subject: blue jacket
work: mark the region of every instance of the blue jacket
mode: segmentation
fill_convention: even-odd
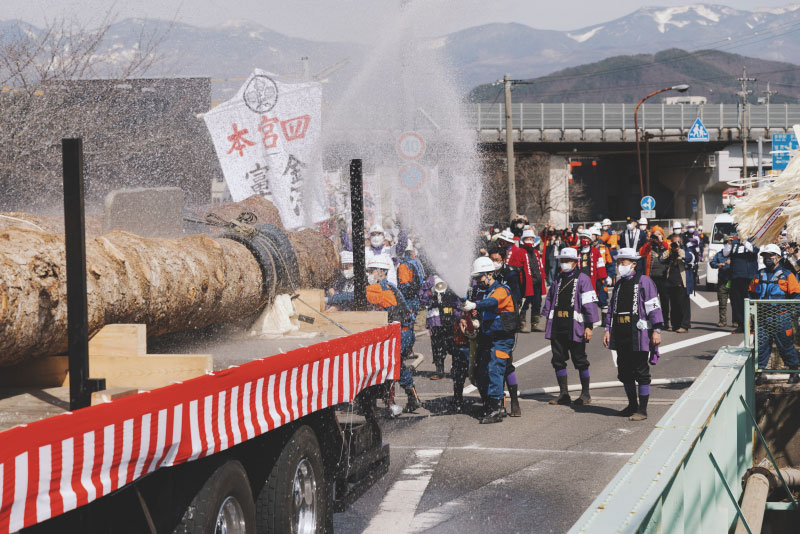
[[[518,313],[515,306],[510,290],[507,286],[495,281],[489,288],[484,299],[476,303],[476,309],[481,313],[481,333],[487,335],[498,337],[502,337],[506,335],[513,338],[514,334],[508,334],[503,331],[501,316],[507,314],[513,314]]]
[[[718,284],[725,284],[731,279],[731,264],[727,264],[726,262],[729,258],[724,256],[722,251],[718,251],[710,262],[710,267],[718,269]]]
[[[796,299],[800,298],[800,285],[792,272],[785,268],[778,266],[774,271],[770,272],[764,269],[759,270],[757,276],[751,284],[750,291],[751,298],[758,299]]]
[[[752,251],[747,251],[745,245],[741,243],[734,244],[730,254],[731,264],[731,279],[742,279],[740,278],[752,279],[755,277],[758,270],[758,258],[759,248],[752,245]]]

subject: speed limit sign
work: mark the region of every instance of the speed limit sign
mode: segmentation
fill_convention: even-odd
[[[423,137],[416,132],[409,131],[403,133],[398,137],[397,146],[397,151],[401,158],[408,160],[418,160],[425,152],[425,143]]]

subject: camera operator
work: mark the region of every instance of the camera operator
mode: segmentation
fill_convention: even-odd
[[[666,286],[669,294],[670,324],[676,333],[687,333],[691,325],[691,312],[689,295],[694,292],[694,278],[691,266],[695,263],[695,253],[683,245],[680,234],[674,233],[669,238],[670,242],[669,247],[662,254],[660,260],[666,267]]]

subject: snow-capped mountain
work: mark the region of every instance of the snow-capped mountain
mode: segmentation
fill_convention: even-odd
[[[515,23],[496,23],[473,27],[434,39],[425,45],[441,51],[455,68],[465,91],[478,84],[495,80],[507,72],[515,78],[529,78],[614,56],[653,53],[674,47],[690,51],[709,48],[775,61],[796,61],[800,56],[800,4],[746,11],[715,4],[693,4],[680,7],[644,7],[620,18],[568,31],[542,30]],[[229,21],[210,28],[143,19],[126,19],[111,26],[100,50],[109,65],[121,63],[135,53],[141,36],[164,36],[159,49],[165,57],[149,74],[162,76],[195,75],[234,80],[214,84],[214,99],[227,98],[255,66],[290,76],[299,76],[302,71],[301,56],[309,57],[310,72],[314,73],[347,60],[347,65],[332,74],[328,92],[335,92],[357,73],[363,60],[371,51],[367,46],[348,43],[328,43],[290,37],[249,21]],[[42,31],[20,20],[0,21],[0,42],[22,36],[34,37]]]

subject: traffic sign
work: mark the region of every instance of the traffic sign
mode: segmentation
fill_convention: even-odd
[[[427,174],[424,168],[415,162],[409,162],[401,167],[398,173],[398,177],[402,186],[407,189],[416,190],[426,181]]]
[[[784,170],[791,158],[791,150],[798,150],[798,142],[794,133],[784,133],[782,134],[772,134],[772,146],[771,150],[772,156],[772,170]]]
[[[640,217],[647,219],[655,219],[656,217],[656,211],[654,210],[641,210],[640,213]]]
[[[690,142],[708,142],[710,138],[709,134],[707,130],[701,120],[698,116],[689,131],[686,139]]]
[[[423,137],[418,133],[411,131],[403,132],[398,138],[397,145],[397,152],[403,159],[410,160],[418,160],[425,152],[425,143]]]
[[[642,210],[654,210],[656,205],[656,201],[655,201],[654,197],[648,195],[641,199],[640,204]]]

